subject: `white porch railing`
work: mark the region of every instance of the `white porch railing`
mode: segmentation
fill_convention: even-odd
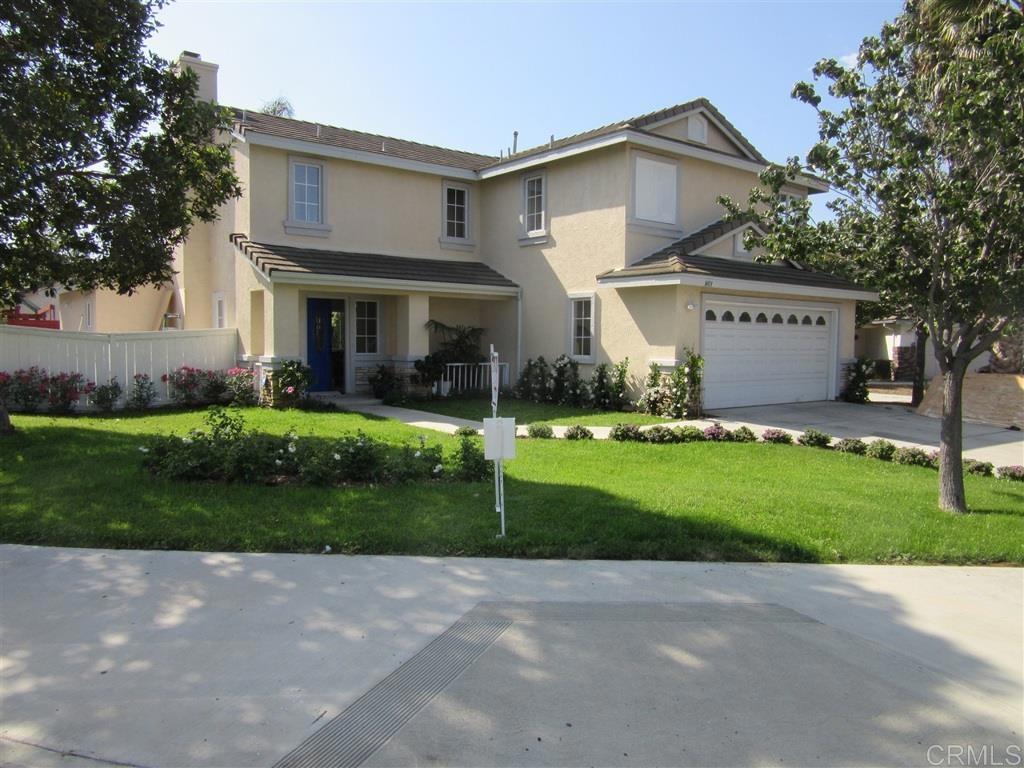
[[[466,364],[461,363],[447,364],[443,380],[450,383],[450,392],[458,392],[481,390],[488,390],[491,386],[491,367],[489,362]],[[499,363],[499,386],[506,389],[509,385],[509,363]]]

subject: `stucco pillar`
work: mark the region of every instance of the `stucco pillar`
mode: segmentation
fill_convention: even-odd
[[[429,332],[427,326],[429,318],[429,296],[422,294],[413,294],[398,297],[396,315],[396,360],[412,361],[424,358],[429,352]]]

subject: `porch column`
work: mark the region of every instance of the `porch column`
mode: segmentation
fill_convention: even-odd
[[[425,357],[429,352],[429,332],[426,326],[429,319],[429,296],[424,294],[412,294],[398,297],[396,317],[397,334],[396,345],[396,360],[413,361]]]

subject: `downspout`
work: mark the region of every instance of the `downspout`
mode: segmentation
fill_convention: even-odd
[[[520,286],[517,293],[517,327],[516,350],[516,365],[515,376],[510,376],[510,383],[517,378],[522,368],[522,290]]]

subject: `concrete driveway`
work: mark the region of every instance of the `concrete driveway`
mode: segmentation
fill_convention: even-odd
[[[725,422],[746,423],[755,431],[770,427],[801,430],[812,427],[836,436],[869,440],[883,438],[898,444],[916,445],[939,448],[940,420],[919,415],[911,408],[897,404],[854,404],[842,402],[818,402],[746,407],[715,410],[712,414]],[[1024,432],[969,422],[964,422],[964,455],[1000,466],[1024,464]]]
[[[128,765],[132,766],[557,765],[950,764],[967,749],[987,747],[991,765],[1009,765],[1021,737],[1024,571],[1004,568],[780,565],[321,556],[79,550],[0,545],[0,764],[18,766]]]

